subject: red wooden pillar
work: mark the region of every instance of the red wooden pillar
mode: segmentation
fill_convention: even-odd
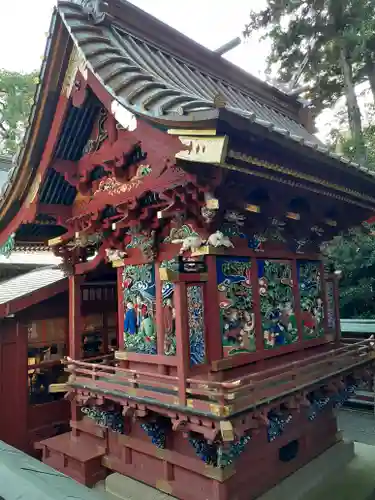
[[[123,268],[120,266],[117,270],[117,299],[118,305],[117,312],[118,316],[117,335],[118,342],[117,342],[119,350],[124,350],[124,310],[123,289],[122,280],[123,272]]]
[[[303,347],[303,340],[304,342],[303,333],[304,335],[301,313],[301,304],[299,286],[298,273],[297,269],[298,263],[298,259],[293,259],[291,263],[292,267],[292,287],[294,302],[294,311],[298,333],[298,340],[297,342],[302,350]]]
[[[69,277],[69,357],[75,360],[79,360],[82,355],[81,343],[82,341],[82,333],[81,328],[82,328],[81,305],[81,284],[84,278],[80,275],[74,275]],[[74,399],[71,403],[71,418],[73,422],[75,422],[80,419],[80,410],[77,403]],[[77,432],[74,427],[72,430],[72,436],[77,437]]]
[[[325,263],[321,262],[320,266],[320,270],[321,292],[321,298],[323,302],[323,314],[324,312],[323,325],[325,334],[325,338],[327,338],[327,336],[326,335],[329,329],[328,320],[328,305],[327,298],[328,300],[327,289],[327,285],[325,277],[325,273],[324,264]]]
[[[208,279],[207,284],[204,284],[204,309],[205,331],[206,359],[208,364],[223,358],[223,352],[220,323],[220,313],[217,288],[216,256],[211,255],[206,256]]]
[[[179,404],[185,406],[186,404],[186,380],[189,374],[190,364],[189,339],[187,308],[187,304],[186,283],[180,282],[175,284],[174,299],[176,322],[176,342],[177,370],[178,382]]]
[[[332,278],[334,297],[334,307],[335,329],[335,341],[338,346],[341,342],[341,335],[340,314],[339,291],[339,278],[338,276],[334,274]]]
[[[69,277],[69,355],[72,359],[79,360],[82,355],[81,348],[82,334],[81,330],[82,326],[81,307],[81,284],[83,280],[83,277],[79,275],[74,275]]]
[[[155,263],[155,285],[156,289],[155,304],[155,320],[157,335],[157,354],[160,356],[164,356],[165,334],[164,322],[163,317],[163,309],[162,286],[162,282],[160,278],[160,263]],[[167,374],[166,365],[158,365],[158,372],[162,374]]]
[[[255,317],[255,338],[256,352],[264,352],[264,337],[262,323],[262,317],[260,305],[259,283],[257,258],[251,258],[251,279],[252,293],[253,309]],[[262,359],[256,364],[261,365],[262,363]]]

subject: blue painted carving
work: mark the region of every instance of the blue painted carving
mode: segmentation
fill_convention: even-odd
[[[158,448],[163,449],[166,447],[166,434],[168,429],[165,421],[161,419],[158,419],[152,422],[145,422],[141,424],[141,427],[151,439],[152,443]]]
[[[292,415],[288,413],[274,411],[270,411],[268,415],[268,425],[267,430],[268,442],[271,442],[282,435],[284,431],[286,426],[292,421]]]
[[[330,406],[332,406],[336,408],[340,408],[347,400],[353,397],[357,389],[357,385],[352,381],[346,383],[345,387],[337,392],[329,396],[321,394],[312,394],[309,398],[310,405],[307,409],[307,416],[310,421],[314,420],[323,410]]]
[[[189,336],[190,356],[190,363],[192,366],[205,363],[206,356],[205,353],[205,333],[204,310],[204,306],[203,287],[198,285],[189,285],[187,288],[187,297],[188,319]]]
[[[97,425],[108,428],[118,433],[125,434],[124,418],[120,411],[115,411],[105,410],[95,406],[86,406],[81,409],[82,413],[91,419],[94,420]]]
[[[264,341],[264,345],[266,349],[271,349],[296,342],[298,339],[298,332],[294,308],[293,282],[292,279],[292,264],[286,261],[268,260],[258,260],[258,277],[260,300],[260,305],[262,320],[262,326]]]
[[[189,442],[194,449],[196,454],[205,464],[220,468],[224,468],[233,463],[243,453],[251,439],[251,436],[247,435],[235,439],[232,443],[224,445],[218,442],[210,443],[204,438],[190,433],[189,436]]]

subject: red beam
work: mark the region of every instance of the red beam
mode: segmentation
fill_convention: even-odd
[[[65,220],[72,217],[72,207],[70,206],[55,204],[46,204],[38,203],[37,210],[38,214],[43,214],[48,215],[60,220]]]
[[[85,274],[95,269],[100,263],[104,258],[105,254],[105,249],[104,245],[102,245],[99,250],[98,254],[91,260],[86,262],[76,264],[75,267],[75,272],[78,276],[79,275]]]
[[[78,176],[78,172],[77,163],[72,161],[60,159],[55,159],[51,166],[54,170],[63,176],[66,181],[73,185],[77,185],[79,180]]]

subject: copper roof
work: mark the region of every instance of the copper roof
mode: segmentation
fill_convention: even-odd
[[[286,95],[197,43],[124,0],[92,0],[88,2],[89,8],[82,7],[82,0],[59,0],[58,10],[74,41],[81,57],[106,87],[110,94],[129,110],[156,118],[176,118],[188,115],[193,116],[196,112],[215,109],[217,97],[224,101],[226,110],[242,116],[254,123],[285,138],[321,153],[373,176],[372,171],[331,151],[299,122],[299,112],[303,106],[297,98]],[[97,14],[90,13],[91,5],[95,6]]]
[[[29,295],[38,290],[58,282],[66,278],[65,273],[60,269],[56,267],[43,267],[45,268],[34,270],[32,271],[0,283],[0,304],[4,304],[20,298]]]
[[[299,113],[303,106],[297,99],[287,95],[265,83],[134,6],[123,0],[59,0],[53,15],[33,106],[23,143],[7,182],[1,187],[0,204],[0,225],[7,225],[27,193],[26,184],[31,182],[40,162],[43,147],[33,147],[33,143],[43,145],[47,139],[59,93],[62,87],[67,64],[70,56],[69,35],[73,41],[82,64],[88,66],[116,100],[132,112],[166,124],[174,120],[193,121],[200,112],[216,112],[218,98],[226,104],[224,111],[256,125],[262,130],[269,131],[292,147],[296,144],[314,152],[314,161],[337,160],[337,166],[352,167],[355,172],[365,173],[373,179],[375,173],[329,150],[299,122]],[[60,29],[63,25],[68,30],[61,35]],[[51,68],[50,80],[45,76]],[[48,93],[51,99],[42,99]]]
[[[170,48],[162,47],[157,43],[140,38],[135,34],[131,23],[122,26],[119,22],[105,22],[97,24],[84,12],[80,6],[70,1],[59,1],[59,10],[69,30],[86,61],[106,87],[108,91],[126,107],[136,112],[155,117],[190,114],[198,111],[215,109],[216,105],[215,99],[220,96],[227,109],[263,124],[272,124],[277,129],[281,129],[315,144],[321,144],[319,140],[305,129],[293,116],[297,117],[300,104],[284,95],[272,96],[275,90],[249,74],[244,79],[242,70],[211,51],[195,43],[195,50],[199,53],[202,63],[206,58],[206,64],[197,65],[195,61],[187,60],[177,47],[176,38],[182,43],[190,44],[194,42],[175,30],[170,40]],[[122,2],[124,11],[138,14],[145,22],[161,24],[149,15],[130,5],[126,2]],[[241,84],[232,82],[236,73],[240,73],[243,79]],[[265,87],[268,94],[268,104],[265,95],[260,95],[258,87]],[[164,29],[168,31],[170,27],[163,25]]]

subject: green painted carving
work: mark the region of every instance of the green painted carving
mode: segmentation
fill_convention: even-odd
[[[145,264],[143,265],[130,265],[124,267],[123,276],[124,304],[124,340],[126,351],[146,354],[157,354],[157,335],[155,321],[155,273],[153,264]]]
[[[292,285],[292,268],[291,263],[283,261],[269,260],[258,260],[258,267],[260,304],[262,319],[262,327],[264,339],[264,345],[266,349],[271,349],[290,344],[297,341],[298,337],[298,332],[294,310],[294,299]]]
[[[12,233],[8,238],[4,244],[0,246],[0,255],[2,255],[8,258],[14,249],[15,247],[15,233]]]
[[[217,265],[217,277],[219,297],[222,343],[225,355],[230,355],[253,352],[256,350],[255,334],[255,316],[253,308],[251,275],[252,273],[251,262],[248,258],[238,257],[218,257],[216,261]]]
[[[311,339],[318,338],[324,335],[324,311],[322,291],[321,274],[320,263],[315,261],[298,261],[298,276],[301,307],[301,316],[302,322],[303,338],[307,340]]]

